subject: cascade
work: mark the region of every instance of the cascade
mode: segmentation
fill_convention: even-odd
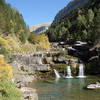
[[[55,69],[54,70],[56,77],[56,78],[60,78],[62,76],[60,76],[58,71]]]
[[[69,65],[67,68],[67,76],[64,78],[73,78],[71,74],[71,69]]]
[[[79,67],[79,75],[76,77],[81,78],[85,78],[87,76],[84,76],[84,69],[83,64],[80,64]]]

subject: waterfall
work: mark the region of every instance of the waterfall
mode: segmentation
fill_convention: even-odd
[[[59,72],[55,69],[54,70],[56,77],[56,78],[60,78]]]
[[[39,64],[42,65],[42,60],[43,59],[39,58]]]
[[[67,68],[67,76],[64,78],[73,78],[71,74],[71,69],[69,65]]]
[[[79,67],[79,73],[78,78],[85,78],[84,73],[84,71],[83,64],[80,64]]]
[[[42,58],[41,57],[37,57],[37,64],[42,65]]]

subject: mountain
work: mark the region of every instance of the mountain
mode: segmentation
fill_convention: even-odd
[[[100,45],[100,0],[90,0],[81,7],[79,7],[73,10],[73,11],[66,15],[57,22],[55,24],[51,25],[51,26],[47,32],[46,32],[48,36],[50,41],[52,42],[67,41],[78,41],[76,40],[80,41],[93,42],[91,43],[95,44],[99,43]]]
[[[45,23],[37,25],[30,27],[30,32],[33,32],[34,30],[34,33],[38,33],[37,34],[45,32],[51,25],[51,22],[46,22],[48,23]]]
[[[54,20],[53,23],[57,22],[58,20],[64,16],[69,13],[76,8],[80,7],[82,5],[87,2],[89,1],[87,0],[72,0],[68,5],[59,11],[57,15],[56,15]]]

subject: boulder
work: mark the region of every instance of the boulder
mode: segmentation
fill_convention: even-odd
[[[35,89],[27,87],[23,87],[22,86],[21,91],[23,95],[24,100],[38,100],[38,95]]]
[[[96,84],[91,84],[87,86],[87,89],[92,89],[92,90],[96,89],[100,89],[100,83],[98,82],[94,83]]]

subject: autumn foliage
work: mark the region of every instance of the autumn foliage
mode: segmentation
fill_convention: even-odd
[[[4,79],[2,78],[7,79],[11,79],[12,77],[12,69],[10,65],[6,63],[2,56],[0,56],[0,79]]]
[[[50,47],[49,49],[50,45],[48,38],[45,34],[37,34],[39,35],[35,34],[31,34],[29,38],[29,41],[33,44],[37,45],[39,48],[41,52],[41,49],[43,49],[47,51],[49,51]]]

